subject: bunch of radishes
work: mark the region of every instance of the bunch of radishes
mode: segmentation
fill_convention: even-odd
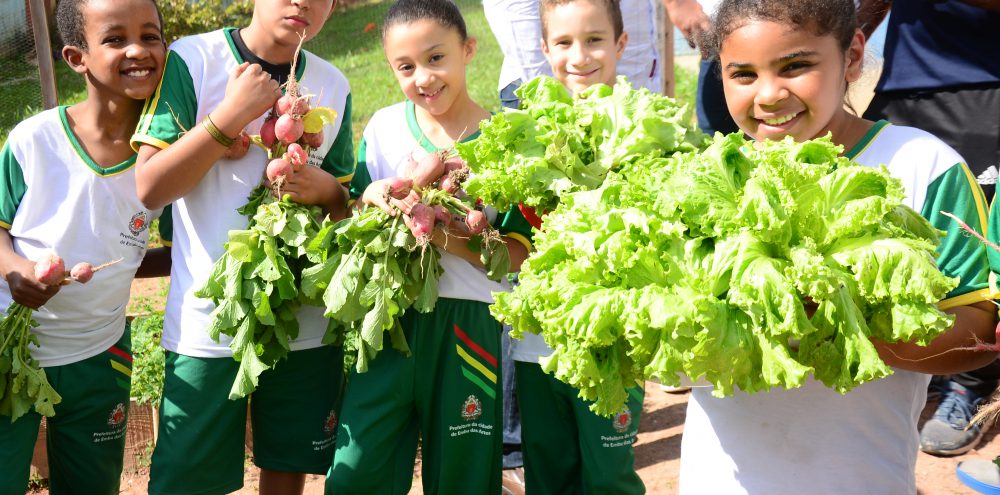
[[[35,278],[40,282],[47,285],[60,285],[68,283],[71,280],[83,283],[89,282],[96,272],[122,261],[122,258],[109,262],[95,266],[87,262],[81,262],[74,265],[70,271],[66,273],[64,260],[54,253],[48,253],[44,258],[36,263],[34,269]]]
[[[411,153],[405,176],[390,179],[385,192],[386,197],[398,200],[395,204],[400,205],[405,223],[421,245],[427,244],[435,227],[440,227],[446,232],[459,232],[462,237],[481,235],[492,240],[499,240],[499,235],[491,228],[481,205],[470,205],[463,201],[467,196],[461,186],[469,175],[469,169],[463,160],[456,155],[450,155],[451,149],[426,154],[416,160]]]

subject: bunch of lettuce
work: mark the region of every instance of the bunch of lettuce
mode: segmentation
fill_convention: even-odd
[[[711,383],[717,396],[731,395],[736,387],[747,393],[800,386],[809,375],[841,393],[892,373],[869,340],[927,342],[952,325],[954,318],[941,312],[936,305],[958,282],[938,271],[934,251],[942,234],[905,204],[903,186],[884,169],[863,167],[838,156],[840,149],[826,138],[804,143],[787,141],[750,144],[737,134],[717,137],[706,151],[646,160],[610,177],[602,187],[565,196],[534,238],[537,249],[522,267],[519,286],[511,293],[497,294],[493,314],[513,327],[515,337],[526,331],[540,334],[555,352],[542,363],[545,370],[575,387],[598,414],[613,414],[626,400],[625,388],[646,377],[677,385],[681,375]]]
[[[516,92],[522,100],[520,109],[501,112],[481,124],[481,135],[476,139],[456,146],[462,158],[466,160],[474,175],[466,185],[467,194],[504,211],[521,203],[545,212],[554,209],[561,196],[573,192],[598,188],[609,174],[638,158],[664,156],[677,152],[696,150],[704,144],[705,137],[691,122],[689,109],[670,98],[643,89],[635,90],[623,77],[612,87],[601,84],[590,87],[576,98],[555,78],[540,76],[520,87]]]

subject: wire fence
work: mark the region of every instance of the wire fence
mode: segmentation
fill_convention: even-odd
[[[18,122],[40,110],[43,104],[38,68],[38,61],[27,0],[7,0],[0,3],[0,110],[0,137],[0,141],[4,140],[10,129]]]

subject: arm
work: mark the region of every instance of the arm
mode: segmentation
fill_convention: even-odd
[[[44,304],[59,291],[61,285],[46,285],[38,282],[34,275],[35,263],[17,254],[13,248],[12,236],[6,228],[0,228],[0,274],[8,283],[14,301],[32,309],[36,309]]]
[[[171,247],[160,247],[148,250],[136,272],[135,278],[148,278],[165,277],[170,275],[171,265]]]
[[[874,31],[885,18],[889,11],[891,6],[891,0],[860,0],[857,13],[858,28],[862,30],[867,40]]]
[[[699,39],[702,33],[709,31],[712,27],[712,21],[704,11],[696,0],[662,0],[672,24],[679,29],[691,48],[695,48],[698,44]]]
[[[139,149],[136,171],[137,194],[147,208],[154,209],[160,208],[192,191],[228,148],[218,143],[199,122],[173,144],[162,150],[146,143]],[[210,114],[210,118],[225,136],[236,136],[248,124],[270,109],[280,95],[278,84],[258,65],[249,65],[245,63],[234,70],[227,85],[224,100]]]
[[[449,227],[447,232],[440,228],[434,228],[431,239],[431,243],[452,254],[458,256],[477,267],[485,268],[480,257],[480,252],[470,249],[468,240],[471,236],[463,222],[455,221]],[[507,236],[502,236],[501,239],[507,247],[510,260],[510,272],[519,272],[522,264],[528,256],[528,250],[522,243]]]
[[[950,374],[974,370],[982,367],[996,359],[998,355],[998,351],[972,350],[978,343],[996,344],[996,335],[995,331],[997,307],[990,301],[981,301],[969,305],[952,308],[944,311],[957,317],[954,326],[925,347],[919,346],[912,343],[897,343],[889,344],[873,341],[880,356],[888,365],[902,369],[932,374]]]

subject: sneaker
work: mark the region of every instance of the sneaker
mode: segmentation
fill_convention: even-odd
[[[682,394],[687,392],[691,390],[691,386],[676,386],[660,384],[660,388],[663,392],[673,394]]]
[[[506,469],[503,470],[502,479],[502,495],[525,495],[525,485],[524,470],[523,466],[518,468]]]
[[[928,402],[940,400],[949,390],[950,376],[946,375],[933,375],[931,381],[928,386],[927,393],[927,400]]]
[[[983,428],[979,425],[970,425],[971,420],[979,406],[986,400],[987,396],[980,396],[951,381],[949,390],[945,395],[931,419],[926,422],[920,434],[921,451],[934,455],[960,455],[970,450],[981,440],[983,433]]]
[[[990,461],[983,459],[971,459],[959,463],[956,471],[959,481],[980,493],[991,495],[1000,495],[1000,469],[995,461]]]

